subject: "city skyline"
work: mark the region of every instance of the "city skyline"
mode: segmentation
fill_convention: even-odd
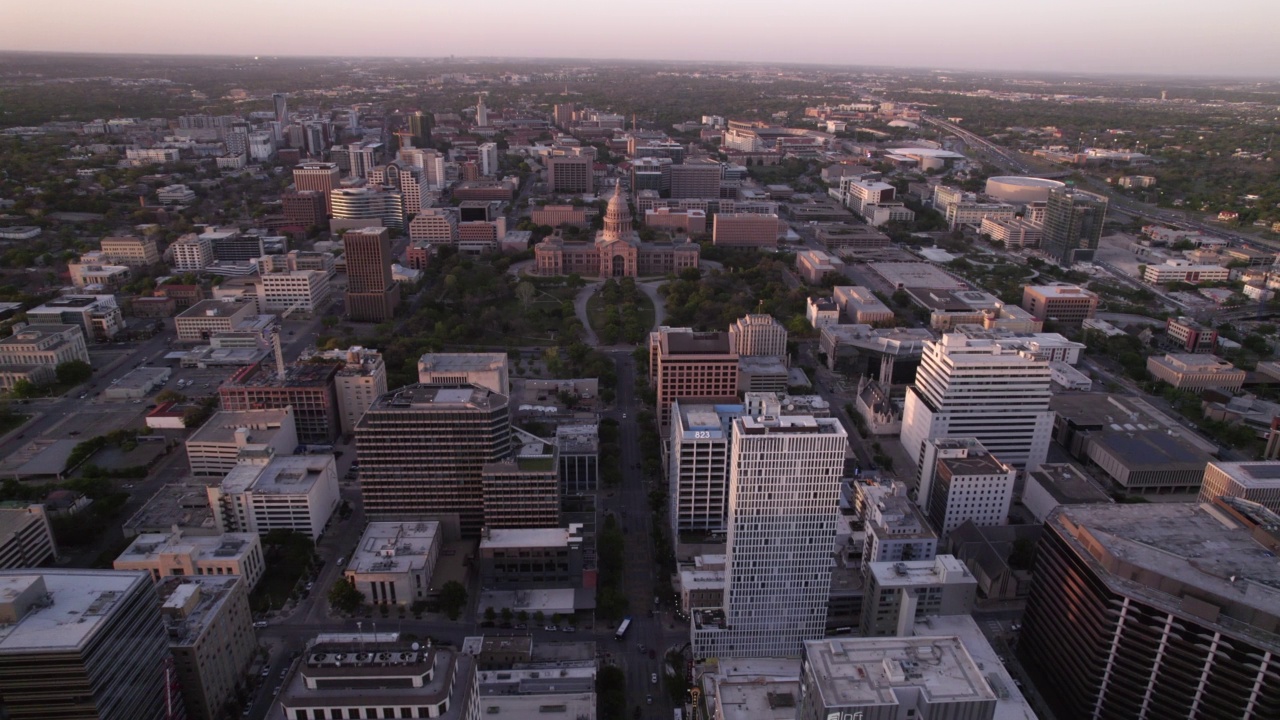
[[[155,0],[128,0],[122,5],[95,7],[59,0],[43,5],[14,8],[0,32],[0,51],[279,57],[431,57],[564,59],[566,45],[539,43],[540,32],[575,32],[574,55],[583,60],[662,60],[676,62],[747,62],[898,67],[923,69],[1262,77],[1275,77],[1280,66],[1280,47],[1268,40],[1266,28],[1280,24],[1280,6],[1255,0],[1236,0],[1236,11],[1206,15],[1192,2],[1107,4],[1097,0],[1073,3],[1073,16],[1064,17],[1008,0],[979,0],[965,4],[927,3],[917,15],[905,17],[897,9],[870,6],[843,16],[839,4],[825,0],[806,6],[810,15],[785,17],[778,11],[749,13],[725,0],[708,0],[695,4],[657,0],[652,11],[631,20],[628,33],[600,32],[601,9],[582,0],[562,0],[532,17],[513,2],[501,0],[468,15],[397,0],[387,0],[382,7],[400,21],[377,33],[377,45],[320,48],[313,42],[318,33],[350,21],[348,7],[325,0],[308,5],[306,13],[295,13],[295,7],[229,2],[244,9],[201,19],[203,32],[137,35],[131,26],[147,15],[163,16],[171,10]],[[426,31],[463,20],[485,26],[485,33],[434,33]],[[56,33],[46,32],[45,19],[53,13],[63,18]],[[705,32],[731,19],[734,32],[719,34]],[[651,33],[661,33],[664,43],[655,51]],[[817,22],[825,13],[848,21]],[[243,24],[232,19],[253,15],[255,22]],[[297,31],[286,35],[277,31],[284,25]],[[1239,24],[1242,14],[1255,20]]]

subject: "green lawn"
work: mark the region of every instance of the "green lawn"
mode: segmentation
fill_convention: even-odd
[[[608,292],[603,289],[593,294],[589,299],[587,305],[588,319],[592,328],[603,344],[614,344],[619,342],[634,343],[642,343],[654,324],[655,313],[652,302],[646,294],[636,288],[629,291],[625,289]]]

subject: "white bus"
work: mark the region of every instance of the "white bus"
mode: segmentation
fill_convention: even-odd
[[[627,616],[619,626],[615,634],[615,638],[620,641],[624,639],[625,635],[628,630],[631,623],[631,617]]]

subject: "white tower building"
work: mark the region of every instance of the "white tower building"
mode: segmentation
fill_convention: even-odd
[[[907,391],[901,437],[904,448],[919,468],[923,466],[924,441],[929,438],[972,437],[1004,462],[1033,471],[1046,459],[1055,414],[1049,408],[1051,376],[1047,361],[1037,360],[1017,349],[1003,348],[992,340],[970,338],[952,332],[933,342],[925,342],[925,348],[914,386]]]
[[[847,434],[837,419],[806,416],[738,417],[732,425],[726,580],[724,609],[695,610],[692,616],[694,657],[799,657],[804,640],[823,638],[830,589],[840,481],[847,448]]]

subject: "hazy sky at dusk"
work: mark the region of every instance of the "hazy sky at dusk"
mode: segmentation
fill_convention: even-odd
[[[925,67],[1280,76],[1280,45],[1273,36],[1280,25],[1280,0],[924,0],[917,2],[871,2],[867,0],[648,0],[626,3],[595,0],[373,0],[223,0],[214,4],[167,0],[42,0],[8,3],[0,27],[0,50],[207,54],[229,55],[460,56],[561,57],[804,62]]]

